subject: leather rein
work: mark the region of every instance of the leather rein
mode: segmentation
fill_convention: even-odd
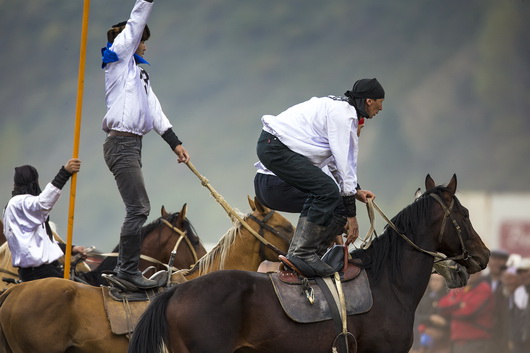
[[[423,249],[410,240],[407,236],[400,232],[396,226],[382,211],[375,203],[372,199],[368,199],[367,205],[371,226],[366,237],[360,240],[364,243],[361,247],[366,248],[370,246],[374,238],[369,234],[373,233],[377,237],[374,227],[374,218],[373,209],[375,208],[391,228],[408,243],[417,250],[432,256],[436,259],[434,263],[449,260],[458,260],[460,259],[465,260],[469,259],[469,253],[466,248],[462,236],[462,230],[452,213],[452,209],[454,205],[454,195],[448,208],[441,198],[436,194],[428,194],[432,197],[439,203],[444,213],[440,230],[437,241],[439,246],[442,242],[446,227],[447,219],[450,219],[457,233],[462,249],[462,254],[451,257],[448,257],[444,254],[440,252],[435,252]]]

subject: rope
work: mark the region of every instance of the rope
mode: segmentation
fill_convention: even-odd
[[[166,264],[152,257],[145,255],[141,254],[140,257],[140,258],[150,262],[164,266],[167,268],[169,268],[170,267]],[[117,257],[120,255],[117,253],[101,253],[103,254],[98,254],[98,256],[105,257]],[[178,268],[172,267],[173,270],[179,270]]]
[[[240,222],[242,226],[246,229],[255,237],[261,242],[279,254],[285,254],[275,246],[260,235],[245,222],[241,216],[230,207],[230,206],[223,198],[211,185],[207,179],[198,172],[198,171],[189,160],[186,164],[190,169],[199,179],[202,185],[208,189],[214,198],[223,208],[231,219],[232,221],[236,220]]]

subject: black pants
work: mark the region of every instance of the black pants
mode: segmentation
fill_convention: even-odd
[[[24,282],[45,278],[54,277],[63,278],[64,273],[57,267],[57,263],[53,262],[55,263],[49,264],[44,264],[38,267],[22,268],[18,269],[20,279]]]
[[[270,208],[281,212],[298,213],[302,212],[303,207],[308,197],[308,194],[290,185],[274,175],[256,173],[254,180],[254,185],[256,197],[263,205]]]
[[[308,196],[301,212],[301,216],[307,216],[307,221],[323,226],[328,226],[334,213],[343,214],[344,209],[339,189],[334,180],[311,162],[308,158],[292,151],[273,135],[264,131],[260,135],[257,145],[257,154],[259,159],[265,167],[274,173],[286,183],[307,194]]]
[[[142,170],[141,154],[142,146],[142,140],[140,137],[118,136],[108,136],[105,141],[104,146],[104,159],[109,169],[113,174],[118,187],[119,192],[125,205],[126,215],[121,228],[121,235],[128,236],[139,236],[140,229],[146,221],[150,212],[150,203],[145,186]]]

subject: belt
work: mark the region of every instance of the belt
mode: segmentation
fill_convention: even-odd
[[[108,136],[124,136],[141,138],[143,137],[140,135],[128,132],[118,131],[114,130],[110,130],[108,134]]]

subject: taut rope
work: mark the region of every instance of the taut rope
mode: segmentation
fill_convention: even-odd
[[[253,229],[248,224],[238,213],[234,211],[218,192],[214,189],[206,178],[202,176],[189,160],[186,164],[190,169],[199,179],[202,185],[207,188],[215,199],[223,208],[227,213],[229,217],[233,220],[235,219],[239,221],[243,227],[247,230],[262,243],[270,248],[277,253],[284,255],[284,253],[275,246],[260,235]]]

